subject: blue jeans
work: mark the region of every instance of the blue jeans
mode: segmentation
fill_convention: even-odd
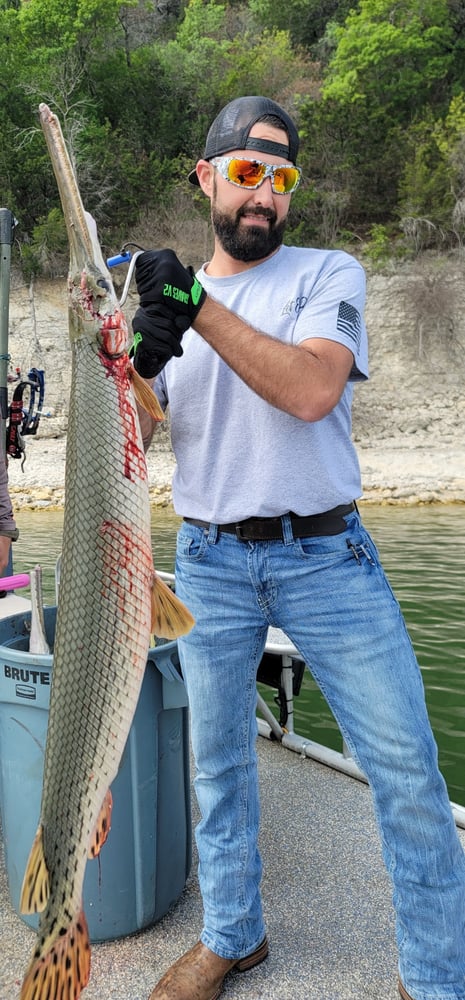
[[[338,535],[293,540],[288,517],[284,517],[285,541],[243,542],[232,535],[183,523],[177,536],[176,589],[197,620],[192,632],[178,643],[190,705],[193,749],[196,765],[195,788],[202,816],[196,832],[199,855],[199,876],[204,908],[203,944],[224,958],[240,958],[255,950],[265,933],[260,894],[261,861],[258,849],[259,801],[256,753],[256,671],[264,649],[268,625],[283,629],[312,671],[338,723],[347,744],[371,785],[385,863],[393,884],[400,977],[414,1000],[465,1000],[465,864],[444,781],[437,766],[437,750],[428,719],[421,676],[402,615],[379,562],[377,551],[357,512],[346,516],[347,530]]]

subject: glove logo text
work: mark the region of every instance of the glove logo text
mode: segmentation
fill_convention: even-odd
[[[168,283],[164,283],[163,294],[165,296],[181,302],[186,305],[188,304],[189,300],[189,293],[172,285]]]

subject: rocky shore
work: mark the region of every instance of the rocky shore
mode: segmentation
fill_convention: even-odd
[[[361,466],[364,502],[388,504],[449,503],[465,503],[465,445],[457,441],[434,447],[426,435],[414,442],[411,437],[392,439],[371,446],[363,444],[357,446]],[[64,501],[64,486],[66,437],[43,437],[39,436],[27,439],[26,458],[22,471],[20,461],[10,460],[9,467],[10,494],[15,511],[63,508]],[[174,457],[164,441],[160,448],[152,445],[147,456],[149,475],[151,504],[155,506],[169,506],[172,500],[171,484],[174,467]]]
[[[60,509],[64,507],[65,487],[66,436],[54,437],[38,437],[26,439],[26,458],[22,468],[19,460],[9,460],[9,489],[14,511],[49,509]],[[172,501],[171,484],[174,467],[174,457],[164,444],[159,450],[150,449],[147,459],[149,475],[151,505],[168,506]]]

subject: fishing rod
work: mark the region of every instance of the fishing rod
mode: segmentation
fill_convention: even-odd
[[[5,460],[6,452],[6,437],[5,430],[8,413],[8,365],[10,358],[8,351],[9,325],[9,305],[11,258],[11,249],[13,242],[14,229],[17,223],[12,213],[6,208],[0,208],[0,441],[1,455]]]
[[[124,244],[119,254],[107,258],[106,262],[108,267],[112,268],[121,264],[129,264],[129,266],[122,294],[118,304],[122,307],[126,300],[133,275],[137,258],[142,253],[146,251],[136,243],[129,242]],[[133,253],[127,248],[135,247],[137,252]]]

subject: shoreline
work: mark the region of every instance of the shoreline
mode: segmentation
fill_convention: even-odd
[[[428,440],[389,439],[371,444],[356,444],[362,475],[363,494],[361,499],[364,504],[394,505],[457,504],[465,503],[465,445],[460,442],[433,447]],[[26,459],[22,470],[20,460],[10,459],[8,467],[10,495],[14,513],[41,510],[61,510],[64,506],[64,494],[66,437],[26,437]],[[151,507],[172,507],[171,483],[175,464],[174,456],[168,448],[157,448],[152,445],[147,455]]]

